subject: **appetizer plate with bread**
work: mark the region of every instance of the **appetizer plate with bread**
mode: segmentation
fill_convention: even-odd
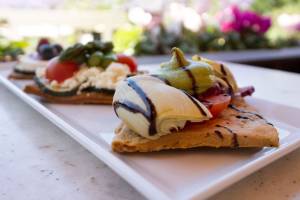
[[[50,59],[54,58],[54,57],[58,56],[63,49],[61,45],[56,43],[52,44],[51,45],[49,40],[45,38],[41,38],[43,39],[40,39],[36,47],[35,51],[25,55],[20,55],[18,56],[16,65],[14,65],[13,69],[9,75],[8,77],[11,79],[20,80],[26,80],[31,79],[34,77],[36,68],[43,67],[45,67]]]
[[[11,68],[0,68],[0,80],[6,87],[77,141],[104,162],[145,196],[152,199],[179,199],[206,198],[292,151],[300,146],[300,126],[295,119],[300,119],[300,113],[298,109],[250,97],[254,90],[254,86],[239,87],[237,81],[239,74],[233,74],[237,64],[226,64],[206,59],[197,55],[188,60],[179,48],[172,48],[170,60],[160,65],[139,66],[138,71],[134,58],[113,54],[111,43],[91,43],[87,45],[78,44],[64,50],[59,56],[49,61],[47,66],[36,70],[33,80],[16,80],[7,78],[11,72]]]

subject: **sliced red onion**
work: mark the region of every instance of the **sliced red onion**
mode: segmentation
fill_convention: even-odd
[[[245,87],[239,88],[239,95],[243,97],[248,96],[250,96],[254,93],[255,89],[253,86],[247,86]]]

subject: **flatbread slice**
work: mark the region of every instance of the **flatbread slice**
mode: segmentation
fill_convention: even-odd
[[[17,73],[13,71],[14,72],[11,72],[8,76],[9,79],[20,80],[29,80],[33,79],[34,75],[35,76],[34,72],[33,74],[27,74]]]
[[[111,105],[112,103],[113,96],[110,94],[95,92],[87,92],[79,94],[72,96],[64,96],[66,97],[59,96],[55,96],[49,95],[41,91],[39,87],[35,85],[27,85],[24,89],[25,93],[33,94],[39,96],[45,101],[54,103],[69,104],[107,104]]]
[[[222,112],[219,117],[202,123],[198,123],[188,124],[182,131],[163,136],[156,140],[152,140],[142,137],[127,128],[125,124],[121,124],[116,130],[116,134],[112,142],[112,150],[118,152],[150,152],[171,149],[183,149],[199,147],[230,147],[234,148],[241,147],[279,147],[279,142],[278,133],[275,127],[256,112],[254,108],[246,103],[242,98],[235,98],[227,109]]]

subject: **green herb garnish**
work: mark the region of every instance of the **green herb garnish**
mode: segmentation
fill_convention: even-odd
[[[103,42],[99,40],[97,40],[89,42],[85,45],[78,43],[70,47],[65,50],[60,54],[59,59],[61,61],[71,61],[76,63],[80,65],[85,63],[87,66],[92,67],[99,67],[106,68],[111,62],[116,61],[116,56],[113,51],[113,44],[110,42]]]

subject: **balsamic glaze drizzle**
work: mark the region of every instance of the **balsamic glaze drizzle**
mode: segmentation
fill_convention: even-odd
[[[223,75],[224,74],[226,77],[227,75],[227,73],[225,69],[223,64],[220,64],[220,69]]]
[[[233,135],[232,144],[233,142],[233,147],[237,148],[238,146],[239,148],[238,138],[237,140],[237,135],[235,132]]]
[[[130,87],[139,95],[146,107],[146,116],[148,116],[149,124],[150,122],[149,129],[149,135],[151,136],[156,134],[157,133],[156,124],[156,109],[153,103],[152,102],[142,89],[143,88],[140,88],[136,82],[131,79],[127,79],[128,86]]]
[[[229,93],[231,94],[235,93],[233,91],[233,89],[228,80],[226,77],[227,75],[227,73],[223,64],[220,64],[220,68],[221,72],[225,77],[221,77],[222,80],[226,82],[229,88]]]
[[[191,81],[192,85],[193,96],[194,95],[198,94],[197,93],[197,89],[196,80],[193,74],[190,69],[188,69],[185,67],[183,67],[183,69],[187,74]]]
[[[163,77],[156,74],[151,74],[151,76],[159,79],[165,83],[165,84],[170,85],[172,84],[165,78],[163,78]]]
[[[149,122],[150,123],[149,128],[149,135],[151,136],[156,134],[157,133],[156,126],[156,110],[154,105],[151,100],[150,100],[142,89],[138,86],[136,82],[131,79],[126,79],[128,86],[130,87],[138,94],[145,105],[146,107],[146,111],[145,111],[139,106],[133,103],[128,101],[120,102],[118,101],[113,103],[115,113],[118,107],[121,107],[125,109],[134,113],[141,113]]]
[[[220,131],[216,130],[214,131],[219,138],[223,140],[224,138],[224,137]]]
[[[233,132],[230,128],[220,125],[216,125],[216,127],[223,128],[225,129],[232,134],[233,134],[232,139],[232,146],[235,147],[239,147],[238,138],[237,139],[237,134]]]
[[[233,95],[234,93],[233,89],[231,85],[227,79],[226,77],[224,77],[220,78],[224,81],[225,81],[229,88],[229,92],[228,90],[229,94]]]
[[[236,111],[241,113],[250,114],[255,116],[259,118],[260,119],[264,120],[266,124],[273,126],[273,124],[272,124],[265,119],[260,115],[256,113],[248,111],[241,110],[236,107],[232,104],[231,104],[227,107],[230,108]]]
[[[182,90],[183,94],[184,92],[194,104],[198,109],[202,115],[206,116],[207,118],[207,114],[203,109],[196,101],[191,95],[186,92]]]
[[[250,118],[245,116],[237,115],[236,118],[241,119],[247,119],[245,120],[249,119],[247,120],[253,120]]]
[[[225,81],[229,88],[229,92],[232,96],[234,93],[233,89],[232,85],[231,85],[226,77],[227,75],[227,73],[223,64],[220,64],[220,69],[221,73],[225,76],[220,78],[224,81]]]
[[[127,101],[121,102],[118,101],[113,103],[114,110],[116,115],[119,117],[117,112],[115,111],[120,107],[121,107],[131,112],[135,113],[139,113],[143,115],[144,117],[148,119],[148,116],[147,115],[141,107],[131,102]]]
[[[262,116],[256,113],[248,111],[241,110],[232,104],[231,103],[228,107],[238,112],[247,114],[251,114],[256,116],[261,119],[264,119]]]

